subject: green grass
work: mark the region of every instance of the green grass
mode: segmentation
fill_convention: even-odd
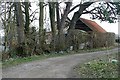
[[[77,54],[89,52],[99,51],[103,50],[101,51],[106,50],[106,48],[97,48],[97,49],[84,50],[80,50],[76,52],[76,51],[63,52],[62,54],[60,53],[53,53],[47,54],[43,55],[45,54],[40,55],[36,55],[28,57],[22,58],[11,58],[8,60],[3,61],[2,64],[3,69],[4,68],[14,66],[19,64],[33,61],[38,60],[40,60],[53,57],[65,56],[68,55]],[[114,47],[109,47],[111,48],[107,48],[108,49],[112,49]]]
[[[55,57],[62,56],[62,54],[58,54],[52,53],[54,54],[44,55],[36,55],[28,57],[20,58],[11,58],[8,60],[2,62],[2,67],[4,68],[14,66],[19,64],[33,61],[38,60],[40,60],[48,58]],[[65,55],[65,54],[64,53],[64,55]]]
[[[75,67],[74,70],[76,73],[78,77],[83,78],[118,78],[118,62],[110,62],[114,59],[118,60],[117,59],[117,53],[115,53],[113,54],[107,55],[102,57],[86,63],[82,64],[83,65],[80,64]]]
[[[110,46],[112,47],[109,47],[105,48],[107,47],[99,48],[88,49],[84,50],[90,52],[100,51],[109,50],[115,48],[114,46]]]

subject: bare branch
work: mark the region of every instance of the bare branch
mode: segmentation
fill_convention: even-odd
[[[37,9],[31,13],[30,16],[32,16],[34,14],[39,13],[35,11],[39,10]]]

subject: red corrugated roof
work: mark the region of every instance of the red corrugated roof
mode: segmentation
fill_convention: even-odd
[[[91,29],[96,32],[106,33],[106,31],[99,25],[94,21],[88,20],[89,19],[80,18],[80,20],[84,23]]]

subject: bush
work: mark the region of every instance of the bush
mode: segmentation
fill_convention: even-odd
[[[89,34],[89,38],[88,41],[89,39],[89,44],[90,48],[96,48],[103,47],[107,47],[114,46],[115,40],[115,34],[113,33],[108,33],[110,32],[104,33],[92,32]]]
[[[68,47],[73,46],[73,49],[76,50],[80,49],[80,44],[82,43],[86,43],[87,41],[88,34],[87,33],[80,30],[74,29],[73,30],[69,30],[69,32],[66,38],[66,44]]]

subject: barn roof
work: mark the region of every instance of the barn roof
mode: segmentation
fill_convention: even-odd
[[[81,24],[78,24],[77,26],[80,27],[80,26],[83,26],[84,23],[84,26],[86,25],[87,27],[85,27],[85,28],[89,28],[89,29],[86,29],[87,31],[101,32],[101,33],[105,33],[106,31],[99,25],[95,21],[91,21],[92,20],[84,19],[84,18],[80,18],[79,22],[82,21],[83,24],[81,25]],[[81,27],[81,28],[84,28],[84,27]],[[79,29],[80,29],[80,28]]]

